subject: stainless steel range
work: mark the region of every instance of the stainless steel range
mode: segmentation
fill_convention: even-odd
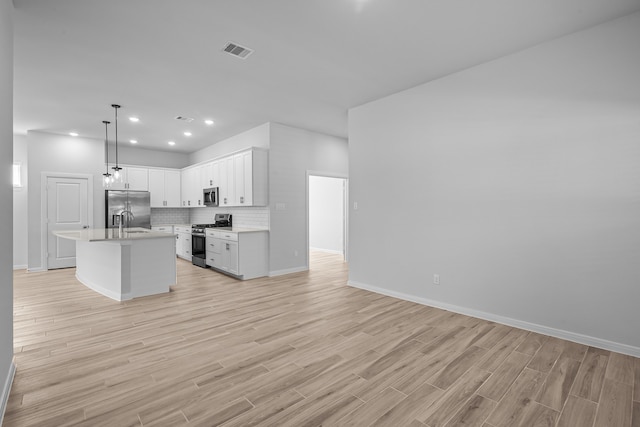
[[[214,218],[215,222],[210,224],[192,224],[192,264],[205,268],[207,268],[206,261],[206,228],[232,228],[232,214],[215,214]]]

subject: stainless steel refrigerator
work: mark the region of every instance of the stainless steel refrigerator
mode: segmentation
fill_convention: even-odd
[[[124,213],[121,218],[124,218],[123,227],[127,228],[136,227],[151,228],[150,219],[150,193],[146,191],[135,191],[105,190],[105,228],[118,228],[120,223],[121,213]]]

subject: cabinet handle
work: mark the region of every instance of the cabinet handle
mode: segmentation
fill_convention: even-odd
[[[229,250],[230,248],[228,242],[226,245],[226,250]]]
[[[227,199],[225,196],[224,200],[224,204],[227,204]]]
[[[188,206],[190,206],[190,199],[188,202]]]
[[[244,198],[242,195],[240,198],[240,203],[244,203]]]

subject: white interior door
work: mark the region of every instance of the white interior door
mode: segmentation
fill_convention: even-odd
[[[87,178],[54,177],[47,177],[47,265],[48,269],[75,267],[76,263],[76,246],[74,240],[62,239],[51,234],[52,230],[76,230],[89,227],[90,223],[89,212],[89,184]]]

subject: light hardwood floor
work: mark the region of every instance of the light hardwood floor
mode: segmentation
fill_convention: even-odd
[[[74,269],[35,273],[15,272],[15,347],[17,370],[3,426],[252,426],[460,426],[606,426],[611,427],[640,426],[640,359],[569,342],[348,287],[347,266],[337,256],[314,253],[311,272],[241,282],[178,260],[178,285],[168,294],[117,303],[85,288],[74,279]]]

